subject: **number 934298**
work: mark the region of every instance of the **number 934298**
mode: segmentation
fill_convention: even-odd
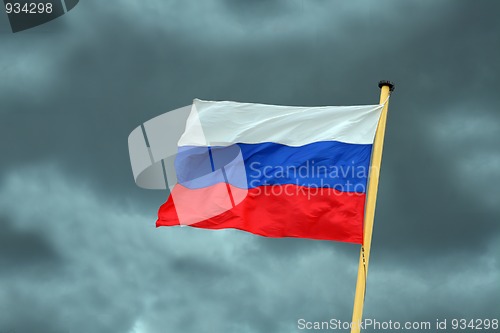
[[[6,2],[5,7],[6,13],[9,14],[48,14],[52,13],[53,9],[52,3],[23,3],[23,4],[15,2]]]

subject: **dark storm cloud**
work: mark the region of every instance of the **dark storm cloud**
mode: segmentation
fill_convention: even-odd
[[[4,217],[0,217],[0,224],[2,227],[2,231],[0,234],[0,265],[4,266],[8,265],[16,270],[25,266],[30,266],[38,264],[52,263],[58,260],[58,256],[56,252],[49,241],[32,231],[28,230],[16,230],[11,222]],[[11,273],[9,272],[2,272],[5,274]]]
[[[60,257],[57,269],[40,270],[32,274],[0,275],[0,283],[9,287],[0,291],[5,310],[0,313],[0,321],[5,329],[32,331],[36,324],[39,331],[63,332],[69,330],[103,332],[148,332],[171,331],[197,332],[208,327],[215,330],[241,330],[244,326],[253,331],[279,330],[294,325],[295,317],[326,315],[333,309],[344,315],[342,300],[350,297],[353,287],[352,281],[356,273],[354,269],[338,273],[333,265],[323,266],[326,261],[335,258],[336,265],[347,266],[346,256],[339,252],[322,249],[297,255],[294,262],[277,260],[272,255],[261,253],[254,241],[256,236],[235,232],[206,233],[201,234],[190,228],[164,229],[144,228],[147,218],[107,202],[98,194],[91,192],[79,181],[73,181],[60,175],[56,168],[45,165],[39,165],[8,174],[0,191],[0,208],[20,228],[31,231],[50,241]],[[330,305],[327,311],[303,306],[314,302]],[[331,297],[323,292],[325,284],[335,286]],[[36,210],[23,210],[24,205],[38,204]],[[36,310],[36,315],[30,316],[20,309]],[[303,283],[305,278],[316,283]],[[271,309],[281,308],[278,314]],[[320,268],[323,274],[315,273]],[[295,288],[293,295],[289,291]]]
[[[1,261],[30,268],[22,278],[1,274],[0,305],[11,309],[0,318],[0,328],[33,331],[32,327],[46,327],[45,331],[110,332],[208,331],[221,330],[258,332],[295,331],[298,317],[322,320],[335,316],[349,319],[358,252],[356,245],[288,239],[273,240],[232,232],[226,233],[178,228],[153,230],[152,226],[158,205],[165,199],[165,193],[139,189],[134,185],[128,159],[127,136],[133,128],[156,115],[190,103],[193,98],[296,105],[372,104],[378,102],[378,79],[393,79],[397,86],[390,105],[365,312],[371,316],[396,320],[433,320],[437,317],[495,315],[499,279],[498,248],[500,211],[494,198],[499,198],[500,137],[499,88],[498,2],[441,1],[437,3],[410,1],[222,1],[123,3],[119,5],[95,1],[82,2],[70,13],[52,23],[62,29],[59,33],[26,32],[14,35],[0,34],[0,130],[3,138],[0,142],[2,241]],[[32,284],[30,276],[44,273],[44,285]],[[38,314],[27,316],[21,309],[28,309]]]

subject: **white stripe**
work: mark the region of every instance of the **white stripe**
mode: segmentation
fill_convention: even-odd
[[[192,109],[186,124],[186,130],[178,142],[178,146],[225,146],[237,143],[251,143],[272,142],[292,146],[300,146],[319,141],[337,141],[356,144],[372,144],[383,105],[344,106],[304,107],[283,106],[230,102],[226,101],[220,102],[202,101],[195,98]]]

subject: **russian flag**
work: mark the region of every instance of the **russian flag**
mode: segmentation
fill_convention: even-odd
[[[211,229],[233,228],[268,237],[291,237],[341,241],[361,244],[363,239],[363,223],[365,200],[373,141],[383,105],[306,107],[281,106],[245,103],[204,101],[196,99],[193,103],[182,135],[177,143],[177,152],[171,168],[165,168],[168,180],[175,179],[167,201],[160,207],[156,226],[188,225],[192,227]]]

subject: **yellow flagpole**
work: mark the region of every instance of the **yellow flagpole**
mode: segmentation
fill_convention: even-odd
[[[359,323],[361,322],[366,288],[366,282],[370,252],[375,211],[378,188],[379,178],[385,131],[390,92],[394,90],[394,85],[388,81],[379,81],[379,88],[381,88],[380,101],[379,105],[385,102],[377,128],[373,148],[368,183],[367,195],[365,207],[363,244],[361,248],[358,270],[353,312],[352,321],[351,333],[360,333],[360,328]]]

